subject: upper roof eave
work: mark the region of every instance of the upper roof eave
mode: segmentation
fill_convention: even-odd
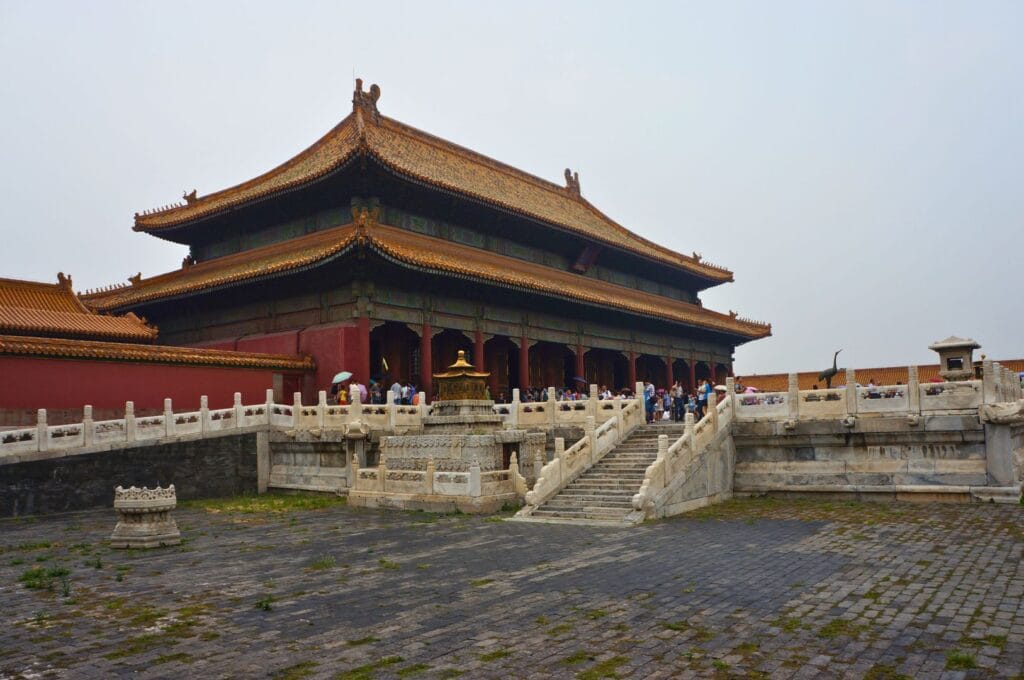
[[[399,174],[569,231],[607,246],[624,250],[634,255],[682,269],[715,285],[733,280],[733,273],[725,268],[705,262],[697,255],[687,256],[663,247],[632,232],[599,211],[576,191],[553,183],[398,121],[373,112],[364,116],[362,108],[356,104],[352,113],[312,145],[284,163],[248,181],[203,197],[185,196],[186,202],[135,215],[134,230],[170,239],[171,232],[237,208],[307,186],[338,169],[358,154],[366,153]],[[421,157],[425,150],[432,151],[427,160]]]

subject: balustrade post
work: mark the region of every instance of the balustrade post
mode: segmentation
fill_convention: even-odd
[[[518,427],[519,419],[519,414],[521,406],[520,401],[520,388],[513,388],[512,391],[511,401],[509,405],[509,417],[508,422],[512,429],[516,429]]]
[[[918,368],[915,364],[914,366],[908,366],[908,406],[910,414],[914,414],[919,415],[921,411],[920,400],[920,386],[919,379]]]
[[[695,430],[695,420],[694,413],[690,412],[686,412],[684,419],[684,436],[688,435],[688,445],[691,452],[695,450],[694,442]]]
[[[386,482],[387,468],[386,463],[383,458],[379,461],[378,468],[378,475],[379,491],[386,492]]]
[[[398,395],[397,395],[389,389],[387,392],[387,403],[388,425],[393,431],[396,427],[397,417]]]
[[[436,465],[433,457],[428,459],[425,474],[424,485],[425,493],[429,495],[434,493],[434,480],[436,468]]]
[[[88,446],[93,444],[95,435],[95,426],[93,418],[93,409],[91,405],[85,405],[83,409],[83,421],[82,425],[83,429],[83,445]]]
[[[48,426],[46,409],[37,409],[37,431],[36,438],[38,451],[47,451],[49,447]]]
[[[302,424],[302,406],[303,408],[301,393],[299,392],[293,392],[292,419],[292,428],[296,430],[300,429]]]
[[[735,378],[732,376],[726,376],[726,399],[729,403],[728,409],[734,414],[735,412],[735,400],[736,396],[735,383]]]
[[[588,414],[596,418],[599,414],[598,391],[598,386],[595,384],[589,384],[589,397],[587,406]]]
[[[166,437],[173,437],[175,433],[175,421],[171,398],[165,398],[163,412]]]
[[[589,456],[590,465],[592,465],[596,462],[598,454],[597,446],[596,425],[596,420],[594,416],[587,416],[585,422],[584,431],[588,441],[590,449]]]
[[[321,389],[318,393],[317,418],[318,428],[322,430],[325,428],[325,421],[327,406],[327,392]]]
[[[479,461],[475,458],[471,460],[469,470],[469,495],[475,498],[481,496],[481,471]]]
[[[986,358],[981,364],[981,376],[982,398],[985,403],[995,403],[998,399],[995,388],[995,372],[992,365],[992,359]]]
[[[641,407],[645,407],[644,401],[645,401],[644,383],[641,381],[636,381],[634,385],[634,398],[639,398],[641,401]]]
[[[856,415],[858,411],[858,391],[855,370],[849,367],[846,371],[846,409],[847,415]]]
[[[350,407],[349,408],[349,421],[357,419],[361,416],[362,412],[361,395],[360,391],[358,389],[354,389],[350,387],[349,394]]]
[[[274,393],[273,389],[267,389],[265,395],[265,418],[268,425],[272,424],[272,416],[274,405]]]
[[[244,420],[244,407],[242,403],[242,396],[241,392],[235,392],[233,395],[234,423],[236,428],[242,427]]]
[[[520,474],[518,455],[517,451],[513,451],[510,457],[509,472],[509,476],[513,492],[518,493],[517,485],[518,479],[521,475]]]
[[[789,418],[796,420],[799,418],[799,411],[800,401],[798,377],[797,373],[788,373],[788,393],[787,397]]]
[[[125,438],[126,442],[132,442],[136,441],[136,423],[134,409],[134,405],[132,401],[127,401],[125,405]]]
[[[547,387],[547,403],[550,415],[550,421],[553,429],[557,424],[558,412],[559,406],[556,400],[556,391],[554,387]]]
[[[667,435],[662,434],[658,435],[657,446],[657,455],[656,459],[663,461],[666,457],[669,444]]]
[[[539,450],[535,452],[533,463],[534,471],[534,479],[535,481],[542,476],[542,470],[545,463],[543,452]]]
[[[716,392],[713,390],[707,394],[707,403],[708,413],[711,419],[711,423],[712,433],[716,433],[718,430],[718,424],[719,416],[717,406],[717,397]]]
[[[202,395],[200,399],[200,430],[202,435],[205,436],[208,428],[209,416],[208,397],[206,395]]]
[[[561,486],[565,465],[564,453],[565,449],[565,440],[561,437],[556,437],[554,441],[555,446],[554,455],[554,459],[557,463],[556,467],[558,471],[558,478],[556,482],[558,486]]]

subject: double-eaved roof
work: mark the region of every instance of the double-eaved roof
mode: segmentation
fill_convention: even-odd
[[[379,114],[375,105],[380,91],[375,85],[369,93],[362,91],[361,81],[357,81],[353,112],[309,148],[283,164],[247,182],[202,197],[186,196],[186,203],[135,216],[134,230],[170,237],[170,231],[308,185],[340,169],[360,156],[372,158],[401,177],[551,225],[599,243],[673,266],[717,284],[733,280],[731,271],[703,261],[698,255],[683,255],[639,236],[600,212],[580,195],[578,179],[567,175],[567,186],[560,186]]]

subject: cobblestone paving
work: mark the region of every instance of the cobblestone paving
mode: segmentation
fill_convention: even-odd
[[[690,516],[628,529],[513,523],[489,518],[361,511],[340,505],[275,513],[238,511],[222,505],[178,509],[185,545],[150,551],[114,551],[104,543],[115,522],[112,510],[0,522],[0,677],[273,677],[382,678],[713,677],[1013,677],[1024,678],[1024,506],[889,505],[740,499]],[[18,581],[30,569],[42,570],[35,582]]]

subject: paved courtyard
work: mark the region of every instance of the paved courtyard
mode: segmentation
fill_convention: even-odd
[[[180,547],[146,551],[115,551],[104,542],[115,523],[112,510],[0,521],[0,677],[117,677],[434,678],[659,677],[1024,677],[1024,507],[834,503],[811,501],[738,500],[690,516],[628,529],[513,523],[490,518],[356,510],[334,502],[264,498],[190,505],[175,512],[186,542]]]

